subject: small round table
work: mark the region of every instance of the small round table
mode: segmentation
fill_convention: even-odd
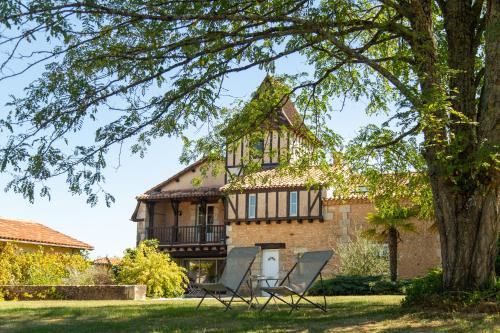
[[[266,276],[262,275],[252,275],[251,280],[257,282],[258,293],[262,296],[262,292],[259,287],[261,287],[264,281],[268,288],[269,287],[274,287],[279,283],[280,279]],[[260,304],[257,297],[255,298],[258,305],[259,304]],[[274,281],[274,282],[271,286],[272,281]],[[276,300],[273,301],[277,304]]]

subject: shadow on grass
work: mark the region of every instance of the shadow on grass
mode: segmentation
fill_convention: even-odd
[[[0,332],[93,332],[270,332],[391,332],[471,332],[494,331],[500,322],[498,316],[462,315],[433,312],[429,313],[400,307],[396,299],[387,298],[381,301],[369,297],[361,298],[344,298],[339,301],[335,297],[329,299],[329,312],[325,314],[317,310],[305,307],[290,315],[286,307],[280,305],[279,309],[274,305],[264,312],[247,311],[245,305],[238,305],[231,311],[226,312],[214,301],[207,302],[199,310],[195,310],[196,302],[192,301],[172,302],[151,302],[113,305],[79,306],[77,302],[65,307],[62,301],[61,306],[47,307],[16,307],[0,310]]]

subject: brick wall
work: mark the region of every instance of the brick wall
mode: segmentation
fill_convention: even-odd
[[[314,220],[311,224],[308,220],[301,223],[297,221],[276,223],[242,223],[238,225],[234,223],[227,227],[228,237],[228,250],[235,246],[252,246],[258,243],[285,243],[285,248],[280,250],[280,276],[284,276],[294,263],[300,252],[329,249],[335,250],[340,243],[348,242],[354,234],[358,233],[367,227],[366,218],[367,213],[375,211],[373,205],[362,201],[346,203],[330,202],[326,201],[323,207],[324,222]],[[425,274],[428,269],[440,265],[440,254],[439,239],[436,232],[429,230],[430,223],[416,220],[417,233],[407,233],[402,235],[402,239],[399,245],[399,277],[406,278]],[[338,257],[334,256],[323,272],[326,276],[335,274],[338,270],[339,264]],[[252,269],[252,273],[261,273],[261,255],[259,255]]]

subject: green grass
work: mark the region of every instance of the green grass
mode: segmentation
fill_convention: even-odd
[[[399,307],[401,296],[347,296],[328,298],[329,312],[326,314],[310,308],[304,308],[290,315],[285,307],[271,304],[266,312],[249,311],[240,303],[231,311],[223,312],[219,304],[212,300],[207,301],[197,312],[195,300],[169,301],[46,301],[0,302],[0,332],[59,332],[70,333],[89,332],[93,333],[104,332],[392,332],[500,332],[500,315],[426,312]]]

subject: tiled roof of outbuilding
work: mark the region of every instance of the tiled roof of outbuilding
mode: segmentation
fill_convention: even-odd
[[[43,245],[74,248],[92,250],[92,246],[59,232],[39,223],[31,221],[22,220],[0,217],[0,240],[7,241],[15,241]]]

